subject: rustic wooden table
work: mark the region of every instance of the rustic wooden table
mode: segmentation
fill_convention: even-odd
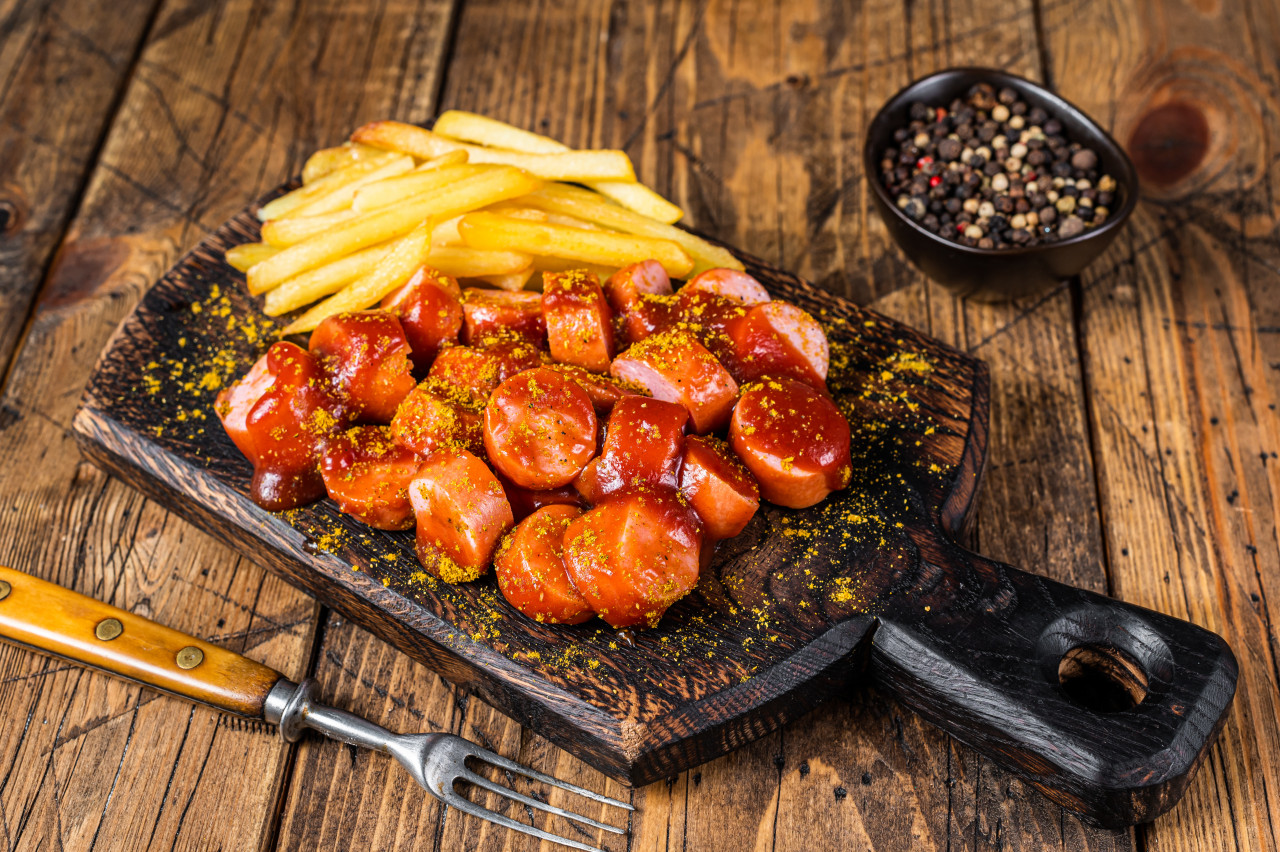
[[[399,729],[450,729],[543,768],[632,799],[638,808],[628,849],[1275,849],[1280,846],[1280,642],[1267,606],[1280,592],[1280,236],[1275,182],[1280,178],[1280,8],[1273,3],[1129,0],[958,0],[951,2],[634,3],[401,0],[364,3],[164,0],[7,0],[0,16],[0,560],[246,653],[291,675],[320,677],[327,698]],[[994,383],[990,462],[972,543],[989,555],[1195,621],[1226,636],[1240,660],[1239,692],[1225,728],[1181,805],[1152,825],[1118,833],[1089,827],[875,691],[850,691],[801,721],[705,767],[632,792],[619,787],[80,460],[67,429],[83,385],[106,339],[147,287],[188,247],[258,194],[298,170],[306,154],[376,117],[421,121],[447,106],[481,111],[577,144],[626,148],[645,179],[687,207],[690,223],[987,359]],[[268,730],[8,646],[0,648],[0,841],[6,849],[264,848],[531,849],[524,839],[439,806],[385,758],[312,739],[287,748]],[[907,81],[940,67],[990,64],[1045,81],[1110,127],[1142,165],[1145,201],[1114,247],[1079,278],[1035,300],[992,307],[958,301],[913,270],[870,210],[859,155],[863,128],[878,105]]]

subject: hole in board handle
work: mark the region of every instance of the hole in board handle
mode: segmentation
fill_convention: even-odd
[[[1125,652],[1108,645],[1090,643],[1075,646],[1062,655],[1058,668],[1058,680],[1070,699],[1077,705],[1098,713],[1116,713],[1136,707],[1146,698],[1149,685],[1148,677],[1139,664]]]

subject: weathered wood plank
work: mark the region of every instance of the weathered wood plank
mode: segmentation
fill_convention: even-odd
[[[128,0],[117,7],[113,15],[103,15],[93,0],[69,0],[44,4],[13,0],[0,5],[0,169],[5,178],[0,186],[0,378],[5,374],[26,322],[32,300],[91,169],[93,159],[158,0]]]
[[[0,534],[9,545],[6,562],[243,652],[296,678],[305,674],[319,613],[313,602],[80,461],[67,429],[83,384],[106,338],[148,285],[205,232],[299,165],[307,152],[342,137],[354,122],[386,113],[424,87],[432,92],[452,5],[434,2],[395,4],[372,16],[341,3],[260,4],[233,0],[216,4],[170,3],[159,13],[67,238],[35,307],[29,335],[9,377],[0,418],[0,506]],[[20,723],[0,726],[0,836],[7,847],[124,848],[259,848],[273,841],[274,823],[290,753],[264,725],[248,725],[8,647],[0,651],[0,717]]]
[[[1061,92],[1109,126],[1139,164],[1145,196],[1126,238],[1083,275],[1081,301],[1084,357],[1107,546],[1116,595],[1202,623],[1226,637],[1240,660],[1240,686],[1227,727],[1181,806],[1142,832],[1149,849],[1275,849],[1280,847],[1280,726],[1278,644],[1269,604],[1280,592],[1280,549],[1275,532],[1280,511],[1280,419],[1276,411],[1280,372],[1280,276],[1278,272],[1275,140],[1280,133],[1278,110],[1280,16],[1272,4],[1157,4],[1119,1],[1046,10],[1050,67]]]

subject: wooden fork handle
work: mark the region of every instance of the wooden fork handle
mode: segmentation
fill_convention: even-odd
[[[49,582],[0,565],[0,639],[80,663],[141,684],[238,715],[261,718],[267,694],[283,676],[271,668],[230,651]]]

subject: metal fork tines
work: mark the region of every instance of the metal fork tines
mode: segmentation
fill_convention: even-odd
[[[340,741],[386,753],[396,758],[427,791],[458,810],[520,832],[587,852],[603,852],[597,847],[540,829],[472,802],[455,789],[459,781],[490,791],[526,806],[614,834],[625,835],[627,830],[546,803],[484,777],[467,765],[468,759],[541,782],[599,803],[632,811],[632,805],[560,780],[516,763],[453,734],[437,733],[397,735],[358,716],[315,702],[318,685],[313,679],[306,679],[299,685],[282,678],[269,693],[263,712],[267,721],[278,725],[283,739],[294,743],[306,727]]]

